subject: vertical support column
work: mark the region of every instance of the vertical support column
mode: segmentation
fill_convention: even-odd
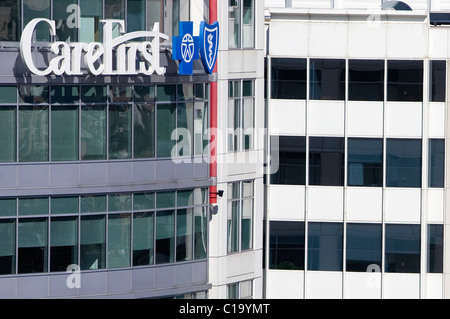
[[[217,80],[210,83],[210,130],[211,134],[210,147],[210,177],[212,181],[212,185],[210,187],[210,204],[214,205],[217,204],[217,137],[218,139],[217,132],[217,93],[218,91]],[[209,23],[211,24],[217,20],[217,0],[209,0]],[[217,62],[216,64],[213,73],[217,74]]]

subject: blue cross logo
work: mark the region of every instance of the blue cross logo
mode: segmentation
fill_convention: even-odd
[[[193,61],[199,59],[199,37],[193,37],[193,22],[179,22],[179,36],[174,36],[172,46],[173,50],[172,55],[173,60],[179,60],[179,75],[193,75]]]

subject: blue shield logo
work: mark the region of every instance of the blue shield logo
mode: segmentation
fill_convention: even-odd
[[[205,22],[201,22],[200,27],[200,54],[202,62],[206,71],[210,74],[212,74],[217,60],[218,55],[219,39],[219,24],[217,21],[210,25],[206,24]]]

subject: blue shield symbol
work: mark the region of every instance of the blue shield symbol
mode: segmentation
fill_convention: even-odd
[[[210,25],[206,24],[205,22],[201,22],[200,27],[200,53],[202,62],[206,71],[210,74],[212,74],[217,60],[218,55],[219,39],[219,24],[217,21]]]

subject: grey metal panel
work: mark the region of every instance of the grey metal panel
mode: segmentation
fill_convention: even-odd
[[[140,184],[151,183],[155,182],[155,166],[156,166],[154,161],[135,161],[134,164],[133,175],[133,179],[135,183]]]
[[[175,164],[176,172],[177,175],[176,176],[178,180],[182,180],[193,179],[194,177],[194,168],[192,164],[184,163],[183,162],[178,164],[174,163]]]
[[[195,265],[197,266],[193,268],[192,281],[195,283],[200,283],[207,282],[208,280],[208,264],[206,263]]]
[[[12,277],[12,278],[7,277],[0,280],[0,299],[9,299],[16,298],[17,296],[17,278]]]
[[[38,187],[42,188],[45,187],[49,187],[50,183],[49,182],[49,168],[47,164],[37,164],[33,165],[18,165],[18,176],[17,178],[19,187]]]
[[[154,268],[136,268],[138,269],[133,269],[132,276],[132,291],[149,290],[154,289]]]
[[[155,268],[155,288],[167,288],[173,286],[174,286],[175,282],[174,281],[175,266],[167,265],[169,266],[163,267],[159,267]]]
[[[175,181],[176,179],[176,172],[173,161],[169,159],[168,160],[160,161],[156,162],[156,169],[155,167],[156,175],[156,180],[159,181]]]
[[[40,275],[36,276],[25,276],[17,278],[17,298],[21,299],[30,298],[44,298],[48,297],[48,276],[44,275]]]
[[[84,163],[80,165],[80,183],[82,186],[87,185],[85,186],[92,185],[100,185],[104,186],[107,185],[107,163],[102,162],[100,163]]]
[[[108,169],[107,176],[109,185],[128,185],[133,183],[133,162],[108,162]]]
[[[107,294],[114,293],[130,293],[132,288],[132,270],[119,270],[117,271],[111,271],[107,272]]]
[[[17,166],[7,165],[1,165],[0,168],[0,188],[9,188],[13,187],[13,188],[17,186],[17,170],[18,170]]]
[[[57,274],[53,274],[48,277],[49,286],[48,297],[52,298],[52,297],[56,298],[61,297],[78,297],[80,289],[73,286],[74,282],[70,276],[75,276],[71,273],[59,273]],[[67,283],[68,279],[71,285],[70,287]]]
[[[80,173],[80,165],[71,163],[69,164],[54,164],[49,166],[50,172],[50,187],[65,186],[70,186],[79,185]]]
[[[186,265],[181,265],[176,267],[175,270],[175,285],[178,286],[183,286],[193,282],[193,265],[191,264],[184,264]]]
[[[107,291],[107,271],[99,271],[97,272],[81,272],[80,277],[80,296],[85,295],[106,295]]]

